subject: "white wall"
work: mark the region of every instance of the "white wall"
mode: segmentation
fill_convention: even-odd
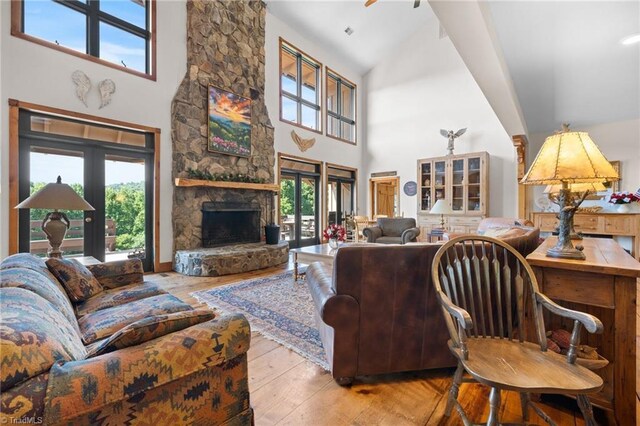
[[[0,153],[0,259],[8,254],[8,211],[14,206],[8,206],[8,112],[7,99],[11,98],[23,101],[154,127],[161,128],[160,205],[160,262],[170,262],[172,258],[171,206],[173,188],[171,178],[171,101],[186,71],[186,6],[184,0],[157,1],[157,23],[159,30],[157,34],[157,81],[153,81],[98,64],[14,37],[10,36],[10,1],[0,1],[0,54],[2,58],[0,74],[0,139],[2,143]],[[94,84],[106,78],[112,79],[117,84],[117,90],[110,105],[100,111],[97,91],[93,90],[88,101],[90,107],[86,107],[74,96],[74,86],[70,77],[74,70],[83,70]]]
[[[577,128],[575,130],[586,131],[597,145],[608,160],[613,161],[617,160],[621,161],[621,179],[620,190],[634,192],[640,188],[640,119],[607,123],[586,127]],[[544,141],[552,132],[532,134],[529,139],[530,145],[529,163],[531,163],[541,148]],[[532,211],[541,211],[535,205],[535,200],[543,194],[544,186],[534,186],[532,201]],[[605,200],[600,202],[585,201],[584,206],[595,205],[600,205],[607,211],[614,211],[615,207]]]
[[[327,51],[323,46],[301,35],[270,12],[266,14],[266,75],[265,98],[271,122],[275,129],[275,145],[276,157],[278,152],[351,167],[359,169],[359,183],[357,191],[358,204],[360,213],[365,213],[366,176],[363,172],[362,163],[362,154],[364,143],[363,85],[361,76],[336,56]],[[357,146],[347,143],[280,121],[279,112],[279,43],[280,37],[341,75],[357,85]],[[290,134],[293,129],[303,139],[316,138],[314,146],[303,153],[292,140]],[[323,85],[322,95],[324,98],[324,81],[325,71],[323,70]],[[326,121],[322,116],[322,122]],[[325,110],[323,105],[323,115]]]
[[[375,67],[365,76],[367,125],[367,142],[364,162],[368,176],[371,172],[388,171],[397,171],[403,185],[408,181],[417,181],[417,159],[445,155],[447,140],[440,135],[440,128],[456,130],[467,126],[467,133],[457,140],[455,154],[485,151],[490,153],[490,216],[515,216],[517,211],[516,155],[511,141],[476,83],[449,39],[438,39],[438,21],[434,19],[396,48],[395,52]],[[407,197],[402,191],[400,209],[406,217],[416,217],[418,196]]]

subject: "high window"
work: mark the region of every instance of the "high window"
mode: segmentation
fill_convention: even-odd
[[[12,2],[15,9],[12,14],[12,34],[23,38],[79,56],[87,57],[92,60],[121,68],[133,73],[153,78],[154,73],[153,56],[152,33],[155,29],[152,24],[154,0],[22,0]]]
[[[356,85],[327,68],[326,70],[327,104],[327,136],[351,143],[356,143]]]
[[[321,64],[280,38],[280,120],[321,133],[321,121],[320,117],[321,105],[321,99],[320,88],[322,63]]]

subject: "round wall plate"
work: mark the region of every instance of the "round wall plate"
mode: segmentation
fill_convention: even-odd
[[[417,193],[417,183],[414,181],[409,181],[404,184],[403,189],[404,193],[408,196],[415,196]]]

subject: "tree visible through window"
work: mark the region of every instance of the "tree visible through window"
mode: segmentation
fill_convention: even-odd
[[[54,44],[99,58],[112,63],[140,72],[150,74],[150,48],[151,36],[149,21],[149,5],[151,0],[54,0],[21,0],[22,13],[21,32]]]
[[[281,120],[316,131],[320,131],[320,120],[321,100],[320,93],[321,69],[322,65],[281,39],[280,44],[280,72],[281,88],[280,92],[281,110]]]

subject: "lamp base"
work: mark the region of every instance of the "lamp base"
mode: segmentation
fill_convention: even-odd
[[[556,246],[547,250],[546,255],[548,257],[558,258],[580,260],[585,260],[586,258],[585,254],[581,251],[572,247],[568,247]]]
[[[60,249],[70,222],[67,216],[62,212],[55,211],[47,213],[42,223],[42,229],[48,240],[51,248],[46,255],[51,258],[62,258],[62,252]]]

